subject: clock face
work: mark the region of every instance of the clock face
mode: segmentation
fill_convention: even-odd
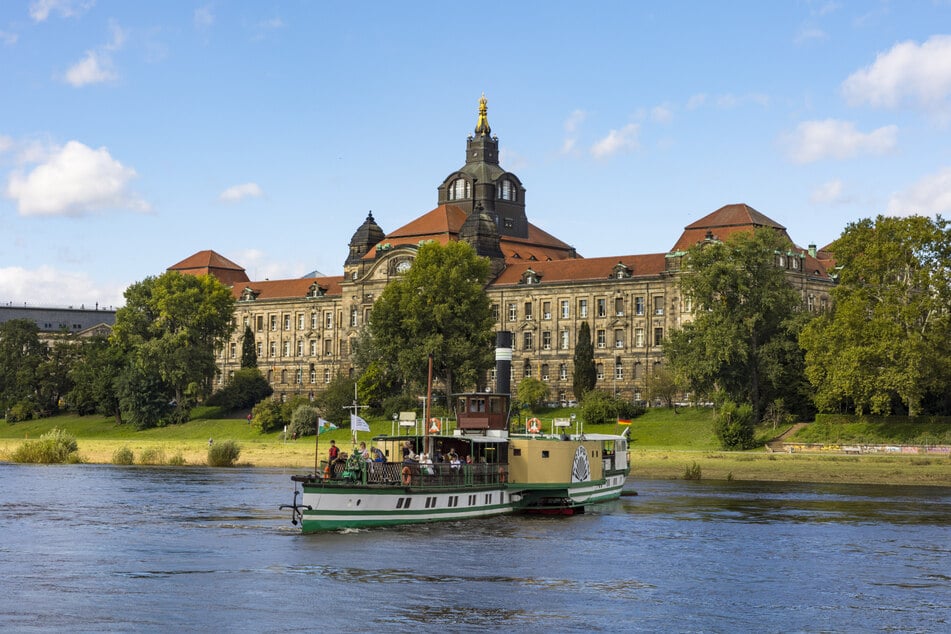
[[[396,264],[396,269],[397,273],[403,273],[407,271],[411,266],[411,262],[408,260],[402,260]]]

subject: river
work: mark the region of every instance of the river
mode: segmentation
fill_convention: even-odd
[[[951,631],[951,488],[697,481],[628,481],[627,490],[636,493],[572,518],[505,517],[467,522],[301,536],[278,505],[291,502],[290,472],[278,469],[155,468],[94,465],[34,466],[0,464],[0,630],[32,632],[177,631],[228,632],[353,631],[702,632],[876,631],[933,632]]]

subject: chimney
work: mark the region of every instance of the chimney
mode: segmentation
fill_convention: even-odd
[[[496,338],[496,392],[502,394],[510,395],[511,364],[512,358],[512,332],[508,331],[498,331]]]

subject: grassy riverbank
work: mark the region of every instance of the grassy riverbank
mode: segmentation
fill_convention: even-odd
[[[682,479],[687,468],[695,464],[699,466],[702,479],[933,485],[951,486],[951,458],[939,456],[809,454],[805,453],[786,454],[768,453],[762,449],[745,452],[721,452],[712,430],[712,414],[706,409],[682,409],[676,414],[669,410],[654,410],[634,420],[630,432],[634,478]],[[82,461],[90,463],[111,463],[117,449],[131,449],[136,463],[147,457],[152,463],[183,462],[187,465],[206,465],[209,440],[234,440],[241,446],[239,466],[280,467],[305,470],[313,469],[315,437],[284,440],[281,433],[260,434],[243,419],[197,420],[182,425],[138,431],[127,425],[117,426],[114,420],[95,416],[59,416],[54,418],[10,424],[0,420],[0,460],[7,460],[10,453],[25,440],[36,439],[54,427],[67,430],[77,438]],[[331,438],[344,448],[350,445],[350,430],[338,430],[320,435],[322,459]],[[371,421],[371,433],[360,433],[361,440],[392,431],[390,421]],[[588,432],[616,432],[624,428],[609,425],[585,427]],[[765,439],[782,433],[783,429],[763,428],[758,437]],[[546,428],[551,417],[566,414],[558,411],[540,415]]]

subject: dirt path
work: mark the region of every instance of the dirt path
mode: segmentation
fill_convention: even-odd
[[[782,444],[786,438],[793,435],[809,423],[795,423],[793,426],[780,435],[767,442],[766,446],[769,451],[777,451],[782,449]]]

